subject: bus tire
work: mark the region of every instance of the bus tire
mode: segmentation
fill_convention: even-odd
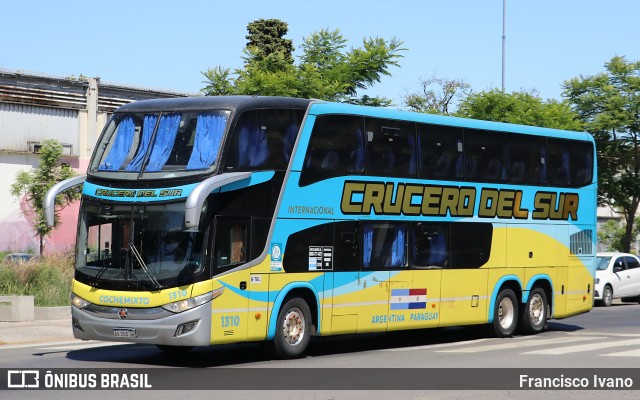
[[[286,302],[279,312],[276,323],[276,330],[274,340],[274,344],[276,355],[280,358],[286,359],[295,358],[302,356],[310,340],[311,328],[311,315],[309,307],[305,301],[299,298],[292,298]]]
[[[535,288],[530,292],[529,297],[525,305],[521,318],[522,330],[524,334],[536,334],[542,332],[547,325],[548,314],[549,310],[546,292],[541,288]]]
[[[494,316],[493,321],[491,324],[491,331],[494,336],[502,338],[505,337],[510,337],[516,330],[518,319],[518,302],[515,293],[510,288],[505,288],[500,291],[496,299],[494,307]]]

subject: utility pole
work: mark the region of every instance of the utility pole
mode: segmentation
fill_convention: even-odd
[[[503,21],[502,44],[502,91],[504,94],[505,90],[505,69],[506,39],[506,0],[503,0]]]

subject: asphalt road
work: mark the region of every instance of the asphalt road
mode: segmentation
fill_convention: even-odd
[[[240,399],[301,398],[315,399],[362,398],[372,399],[389,398],[479,399],[510,398],[566,398],[569,392],[504,390],[497,391],[401,390],[391,384],[396,377],[390,375],[388,381],[394,391],[366,389],[366,378],[356,376],[360,383],[356,390],[308,390],[301,392],[300,370],[312,371],[304,379],[315,388],[326,381],[328,389],[342,388],[340,380],[336,385],[335,375],[345,373],[344,380],[350,379],[350,371],[362,371],[366,368],[388,368],[415,373],[422,370],[402,370],[402,368],[424,369],[425,379],[438,376],[438,371],[446,369],[447,377],[460,375],[461,383],[465,374],[487,374],[482,369],[493,368],[485,379],[489,382],[495,381],[501,373],[537,368],[541,371],[556,367],[561,374],[563,369],[584,368],[623,368],[640,373],[640,304],[617,304],[609,308],[595,308],[589,313],[562,320],[550,322],[548,331],[534,336],[517,336],[505,339],[488,338],[483,327],[452,328],[321,338],[313,339],[306,357],[295,360],[273,360],[263,344],[231,345],[196,349],[184,354],[166,354],[153,346],[130,344],[115,344],[99,342],[55,343],[0,349],[0,363],[3,368],[35,369],[50,368],[81,368],[84,372],[100,368],[128,368],[134,372],[150,368],[188,367],[194,376],[205,381],[220,371],[208,369],[216,367],[242,369],[235,376],[246,376],[249,383],[259,380],[261,374],[267,379],[273,379],[274,368],[282,368],[282,375],[277,375],[277,390],[257,391],[240,390],[205,392],[207,397]],[[91,399],[113,398],[126,394],[125,398],[174,398],[181,393],[200,397],[200,391],[95,391],[91,392]],[[2,399],[79,398],[84,391],[32,391],[12,390],[0,395]],[[578,396],[584,399],[611,398],[612,391],[572,391],[570,398]],[[370,369],[371,387],[384,387],[385,378]],[[638,390],[615,391],[615,399],[638,398]],[[185,375],[171,370],[177,378]],[[205,387],[210,388],[213,382],[204,382]],[[640,377],[634,386],[640,388]],[[333,376],[322,371],[334,371]]]

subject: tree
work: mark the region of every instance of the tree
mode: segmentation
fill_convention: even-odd
[[[622,57],[615,56],[605,64],[606,71],[592,76],[582,76],[566,81],[563,86],[564,90],[563,94],[568,100],[587,130],[592,133],[596,141],[598,160],[598,200],[601,205],[607,205],[622,211],[625,222],[625,234],[622,244],[622,250],[628,252],[633,239],[634,221],[640,202],[640,61],[631,62]]]
[[[471,86],[462,80],[450,80],[438,78],[434,75],[426,79],[420,79],[420,84],[422,89],[422,93],[408,93],[403,100],[403,104],[411,111],[423,113],[446,115],[450,115],[456,102],[461,99],[470,95]]]
[[[44,140],[40,150],[38,167],[30,171],[22,170],[17,174],[14,182],[11,186],[11,195],[20,198],[25,195],[31,210],[29,212],[34,224],[34,230],[39,239],[39,246],[40,254],[43,254],[45,237],[50,234],[59,221],[58,211],[79,198],[79,191],[69,190],[56,197],[56,210],[54,227],[49,227],[46,222],[43,210],[43,203],[46,193],[54,184],[74,176],[75,172],[66,164],[60,165],[59,161],[63,148],[57,140]]]
[[[575,114],[567,103],[552,100],[544,101],[534,93],[525,91],[505,93],[495,89],[494,90],[475,93],[468,96],[462,100],[456,113],[457,116],[494,121],[569,130],[581,130],[582,127]]]
[[[258,20],[249,24],[247,28],[249,32],[247,45],[244,50],[244,67],[233,70],[219,66],[203,71],[206,86],[201,91],[206,95],[272,95],[319,99],[371,105],[390,105],[390,100],[380,97],[363,96],[358,98],[359,91],[367,89],[379,82],[383,76],[391,76],[389,69],[393,66],[398,66],[398,59],[402,57],[402,42],[394,38],[388,41],[380,38],[365,38],[361,47],[346,50],[346,41],[339,30],[320,30],[305,38],[301,47],[302,53],[297,64],[291,60],[291,52],[283,36],[287,30],[287,23],[277,20]]]
[[[291,40],[284,38],[288,31],[288,27],[287,23],[276,19],[259,19],[248,24],[247,29],[249,33],[245,38],[249,41],[246,47],[257,60],[263,59],[272,54],[280,54],[286,63],[293,64],[293,45]]]
[[[603,247],[605,251],[624,251],[624,239],[626,231],[626,227],[622,225],[616,220],[608,220],[606,223],[599,227],[597,235],[599,244]],[[633,234],[635,238],[640,232],[640,227],[636,224],[634,224]]]

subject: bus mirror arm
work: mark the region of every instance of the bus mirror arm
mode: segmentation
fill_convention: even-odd
[[[215,190],[228,184],[242,180],[247,179],[251,176],[251,172],[234,172],[214,176],[203,181],[195,187],[186,200],[185,209],[185,228],[190,229],[197,228],[199,223],[203,205],[209,194]]]
[[[50,188],[47,192],[44,199],[43,204],[43,209],[47,225],[51,228],[54,224],[55,210],[55,200],[57,195],[71,188],[81,184],[85,182],[86,176],[84,175],[79,175],[59,182]]]

